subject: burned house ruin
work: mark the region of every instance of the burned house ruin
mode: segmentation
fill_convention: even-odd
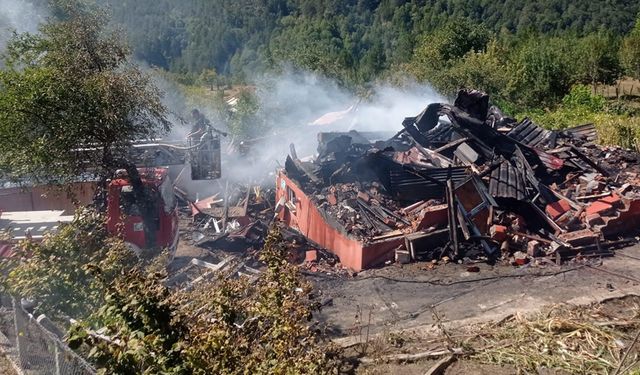
[[[547,130],[526,119],[519,122],[504,115],[498,108],[489,105],[489,96],[476,90],[462,90],[453,104],[431,103],[420,115],[403,119],[403,129],[390,139],[373,141],[359,133],[319,133],[318,157],[311,161],[300,161],[293,146],[284,168],[278,172],[276,184],[277,216],[317,245],[338,256],[342,264],[355,270],[370,268],[395,259],[401,262],[415,260],[485,258],[489,261],[506,258],[519,265],[536,258],[557,262],[578,256],[609,255],[614,247],[634,242],[633,232],[640,220],[640,191],[636,153],[616,148],[607,148],[596,145],[596,132],[593,124],[560,131]]]

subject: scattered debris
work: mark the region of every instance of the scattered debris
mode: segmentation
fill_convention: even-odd
[[[231,185],[227,184],[223,188],[221,184],[220,192],[194,202],[187,201],[194,225],[190,229],[195,235],[194,244],[198,245],[209,246],[222,239],[244,241],[250,245],[254,245],[258,248],[266,234],[267,228],[273,217],[272,201],[274,200],[273,190],[264,190],[258,185]]]
[[[488,108],[488,95],[474,90],[461,90],[454,105],[434,103],[417,116],[403,120],[404,129],[391,138],[384,140],[355,132],[319,134],[318,156],[311,162],[300,161],[294,147],[277,179],[278,217],[289,226],[338,256],[342,264],[358,271],[393,260],[401,263],[418,260],[475,258],[492,262],[503,259],[521,267],[535,258],[551,259],[557,263],[580,256],[604,256],[612,254],[611,249],[636,240],[632,236],[640,221],[640,171],[637,154],[617,148],[596,146],[594,126],[586,125],[562,131],[545,130],[528,119],[519,122],[505,117],[494,107]]]
[[[536,371],[541,368],[561,369],[570,373],[628,373],[629,369],[637,365],[638,359],[636,344],[638,337],[637,305],[623,314],[609,312],[602,306],[595,306],[591,308],[563,305],[556,305],[543,312],[528,318],[520,314],[508,317],[499,323],[488,323],[472,329],[476,334],[467,344],[472,347],[482,347],[470,357],[483,363],[508,364],[513,365],[521,371]],[[627,358],[632,349],[634,354],[632,359]]]

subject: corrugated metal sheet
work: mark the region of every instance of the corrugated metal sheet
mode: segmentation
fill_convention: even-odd
[[[527,195],[526,188],[526,183],[522,171],[517,168],[508,161],[505,161],[491,173],[489,185],[489,192],[491,196],[498,198],[511,198],[519,200],[525,199]]]
[[[546,167],[550,169],[557,170],[561,169],[564,165],[564,160],[556,157],[550,154],[540,150],[534,149],[536,154],[540,160]]]
[[[465,167],[454,167],[450,168],[433,168],[420,170],[420,175],[404,170],[400,169],[390,169],[389,175],[391,194],[401,201],[415,201],[443,197],[447,180],[451,178],[455,184],[464,181],[469,175],[469,169]],[[429,178],[419,176],[422,175]]]
[[[455,130],[451,124],[447,123],[440,122],[438,126],[434,129],[425,134],[425,137],[431,145],[445,144],[451,141],[455,134]]]
[[[593,142],[597,140],[597,133],[594,124],[586,124],[564,130],[564,134],[565,133],[575,138],[583,139],[589,142]]]
[[[529,119],[527,117],[507,134],[507,135],[512,138],[531,147],[539,147],[546,143],[551,135],[552,131],[544,129],[538,126]]]

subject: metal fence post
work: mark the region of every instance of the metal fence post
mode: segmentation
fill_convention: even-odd
[[[95,375],[96,371],[91,364],[68,347],[63,340],[64,332],[52,321],[42,314],[37,319],[23,308],[19,298],[0,295],[0,305],[7,309],[0,309],[0,344],[6,346],[5,353],[18,374],[77,375]]]
[[[18,355],[18,360],[21,368],[24,368],[26,364],[24,360],[25,356],[24,350],[25,352],[24,331],[24,324],[21,314],[20,316],[21,306],[16,303],[16,298],[12,296],[12,305],[14,316],[14,323],[16,338],[16,343],[15,343]]]
[[[58,375],[63,375],[61,369],[61,361],[60,354],[61,356],[59,345],[56,343],[54,343],[54,349],[55,369],[55,374]]]

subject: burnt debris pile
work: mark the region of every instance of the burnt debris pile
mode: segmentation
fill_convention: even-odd
[[[561,131],[547,130],[526,119],[519,122],[504,115],[498,108],[490,105],[488,95],[474,90],[462,90],[453,105],[434,103],[417,116],[405,118],[402,131],[387,140],[375,140],[375,134],[355,133],[319,133],[318,157],[311,161],[299,160],[293,144],[283,172],[298,185],[328,224],[347,237],[368,244],[387,238],[400,237],[404,239],[395,249],[396,260],[478,257],[509,259],[521,264],[539,256],[556,261],[582,256],[611,254],[612,249],[634,241],[634,231],[640,221],[640,176],[637,153],[615,148],[597,146],[595,126],[585,125]],[[296,210],[295,203],[280,197],[279,208]]]
[[[251,184],[228,183],[224,185],[220,184],[218,192],[208,197],[192,202],[187,201],[189,212],[192,218],[191,235],[193,244],[209,248],[235,249],[242,251],[259,249],[262,245],[268,231],[268,227],[273,218],[273,212],[274,190],[263,188],[261,183]]]

